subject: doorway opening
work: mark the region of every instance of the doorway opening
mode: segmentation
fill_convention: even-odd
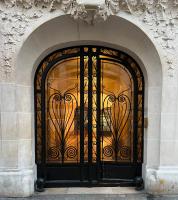
[[[37,176],[37,182],[42,184],[46,187],[67,186],[71,186],[120,185],[127,186],[138,184],[138,180],[142,183],[143,141],[144,103],[144,78],[141,69],[133,58],[123,52],[105,47],[88,45],[67,48],[56,51],[45,58],[40,64],[36,72],[35,79],[35,100],[36,152]]]

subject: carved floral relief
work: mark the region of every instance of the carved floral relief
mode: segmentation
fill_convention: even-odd
[[[99,5],[97,4],[92,11],[85,5],[76,0],[0,0],[0,35],[2,38],[3,46],[0,50],[0,65],[1,78],[6,79],[15,71],[13,65],[16,46],[20,43],[27,28],[31,26],[31,22],[43,17],[48,12],[57,12],[61,10],[65,13],[71,15],[75,20],[80,19],[92,24],[93,23],[103,20],[107,20],[109,16],[118,15],[121,11],[133,16],[134,20],[138,20],[141,24],[149,29],[156,42],[164,49],[168,70],[171,69],[171,77],[173,76],[177,60],[176,59],[176,45],[178,30],[178,0],[105,0],[105,3]]]

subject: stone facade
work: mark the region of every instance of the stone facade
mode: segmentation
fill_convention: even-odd
[[[145,115],[148,119],[148,126],[145,130],[144,135],[144,154],[143,175],[146,190],[150,193],[157,193],[161,194],[174,193],[178,193],[178,129],[177,125],[178,117],[178,76],[177,72],[178,58],[178,0],[115,0],[97,1],[83,0],[79,1],[73,0],[1,0],[0,3],[0,196],[28,196],[34,193],[34,182],[36,178],[34,126],[33,84],[35,71],[41,59],[56,49],[73,45],[88,44],[100,44],[122,50],[131,55],[139,64],[144,74],[146,87],[145,88]]]

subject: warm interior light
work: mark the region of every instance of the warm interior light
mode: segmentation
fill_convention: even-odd
[[[61,142],[65,143],[64,148],[69,150],[64,162],[79,162],[80,158],[80,65],[79,67],[80,59],[79,57],[77,58],[70,58],[56,64],[48,73],[46,84],[46,101],[47,115],[46,119],[47,129],[47,154],[50,154],[50,148],[60,146]],[[113,149],[118,145],[118,149],[122,147],[130,147],[132,142],[133,127],[132,126],[132,116],[133,84],[131,76],[124,66],[118,63],[109,61],[102,61],[101,66],[101,89],[100,93],[101,99],[101,132],[102,136],[101,143],[101,157],[106,161],[113,161],[120,158],[118,157],[122,155],[124,160],[124,155],[115,154]],[[96,161],[96,115],[97,107],[96,103],[97,99],[97,90],[96,86],[97,82],[96,71],[96,58],[93,57],[93,118],[92,122],[93,124],[93,161]],[[85,93],[84,97],[85,101],[85,125],[84,123],[85,131],[85,143],[84,148],[86,162],[88,158],[87,151],[88,153],[88,119],[87,121],[88,109],[88,57],[85,57]],[[57,157],[51,156],[48,157],[48,161],[52,162],[57,160],[60,162],[62,159],[61,155],[58,151]],[[128,152],[125,153],[125,159],[131,159],[132,150],[128,148]],[[124,101],[124,97],[129,99]],[[116,137],[120,137],[119,142]],[[115,100],[111,98],[119,98]]]

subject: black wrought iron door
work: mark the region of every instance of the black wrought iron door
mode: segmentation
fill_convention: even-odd
[[[35,84],[36,122],[36,158],[38,178],[44,178],[46,186],[59,185],[87,184],[116,183],[133,183],[136,177],[141,176],[142,155],[143,143],[143,96],[144,82],[141,70],[135,61],[125,53],[107,48],[92,46],[79,46],[81,47],[69,48],[54,52],[42,61],[36,73]]]

